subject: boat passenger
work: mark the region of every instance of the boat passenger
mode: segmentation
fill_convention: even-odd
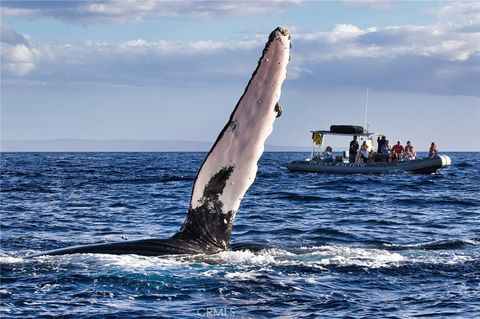
[[[401,159],[401,156],[404,151],[404,149],[403,145],[402,145],[400,140],[398,140],[396,145],[393,146],[391,150],[392,158],[393,161]]]
[[[385,154],[386,153],[390,153],[391,148],[390,148],[389,144],[389,140],[386,140],[384,144],[383,144],[381,149],[380,152],[381,153]]]
[[[431,146],[429,150],[429,157],[433,157],[437,155],[438,151],[438,149],[435,143],[433,142],[432,141]]]
[[[364,141],[361,147],[360,153],[362,162],[365,163],[368,161],[369,156],[368,147],[366,143],[366,141]]]
[[[333,162],[333,157],[332,153],[333,151],[331,147],[329,146],[328,145],[323,153],[323,160],[326,162]]]
[[[376,155],[373,149],[373,148],[369,151],[368,156],[368,162],[372,163],[375,162],[375,155]]]
[[[357,156],[359,145],[357,141],[357,136],[355,135],[354,134],[353,139],[350,143],[349,150],[349,162],[351,163],[355,163],[355,159]]]
[[[389,145],[389,140],[386,140],[385,144],[383,146],[382,152],[381,152],[383,156],[382,162],[390,162],[391,160],[391,149]]]
[[[410,141],[407,141],[407,146],[406,144],[404,152],[407,159],[412,160],[416,158],[416,152],[413,148]]]
[[[383,149],[387,140],[385,135],[379,135],[377,139],[378,148],[377,149],[377,153],[383,153]]]

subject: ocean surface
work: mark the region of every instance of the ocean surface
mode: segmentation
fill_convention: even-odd
[[[232,242],[252,242],[265,243],[277,248],[257,253],[248,251],[224,252],[213,255],[154,257],[82,254],[24,259],[25,255],[74,245],[170,236],[180,227],[186,215],[193,181],[206,153],[1,153],[1,183],[0,318],[38,318],[59,317],[82,318],[268,318],[480,318],[480,153],[444,153],[451,156],[453,165],[435,175],[338,175],[311,173],[289,173],[284,166],[287,161],[307,157],[306,153],[265,153],[259,163],[257,178],[243,200],[233,228]]]

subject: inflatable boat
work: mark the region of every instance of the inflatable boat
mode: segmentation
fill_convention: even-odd
[[[373,136],[380,134],[375,133],[370,133],[360,126],[346,125],[332,125],[329,130],[323,130],[311,131],[312,135],[313,147],[312,153],[310,157],[303,160],[295,160],[285,165],[289,171],[297,171],[354,174],[378,174],[404,172],[408,172],[418,174],[429,174],[437,172],[440,169],[449,167],[451,163],[450,157],[446,155],[432,154],[424,158],[416,158],[403,153],[399,154],[395,160],[392,157],[391,153],[384,153],[378,154],[373,152]],[[334,135],[355,136],[359,137],[359,142],[365,142],[368,148],[369,158],[364,160],[360,153],[352,160],[349,152],[345,151],[335,156],[330,153],[326,154],[323,149],[325,135]]]

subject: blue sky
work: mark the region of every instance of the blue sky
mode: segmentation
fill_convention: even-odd
[[[316,1],[129,1],[2,1],[1,138],[10,140],[76,138],[109,139],[175,139],[213,142],[242,93],[254,69],[270,31],[279,25],[289,28],[292,36],[292,58],[280,101],[285,113],[276,123],[268,145],[309,146],[309,129],[326,129],[332,124],[364,124],[365,91],[369,87],[368,121],[371,130],[383,132],[391,139],[411,140],[418,149],[426,149],[431,141],[436,141],[441,150],[480,150],[480,3],[473,1]]]

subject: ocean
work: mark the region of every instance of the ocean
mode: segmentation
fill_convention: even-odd
[[[480,153],[451,153],[452,166],[433,175],[413,175],[406,173],[386,175],[342,175],[287,172],[285,162],[306,157],[307,153],[263,153],[256,179],[244,198],[233,227],[232,243],[251,242],[268,244],[274,248],[258,253],[247,251],[227,251],[212,255],[155,257],[82,254],[24,259],[25,255],[74,245],[171,236],[182,224],[187,212],[193,181],[206,153],[1,153],[1,179],[0,318],[275,318],[480,318]]]

